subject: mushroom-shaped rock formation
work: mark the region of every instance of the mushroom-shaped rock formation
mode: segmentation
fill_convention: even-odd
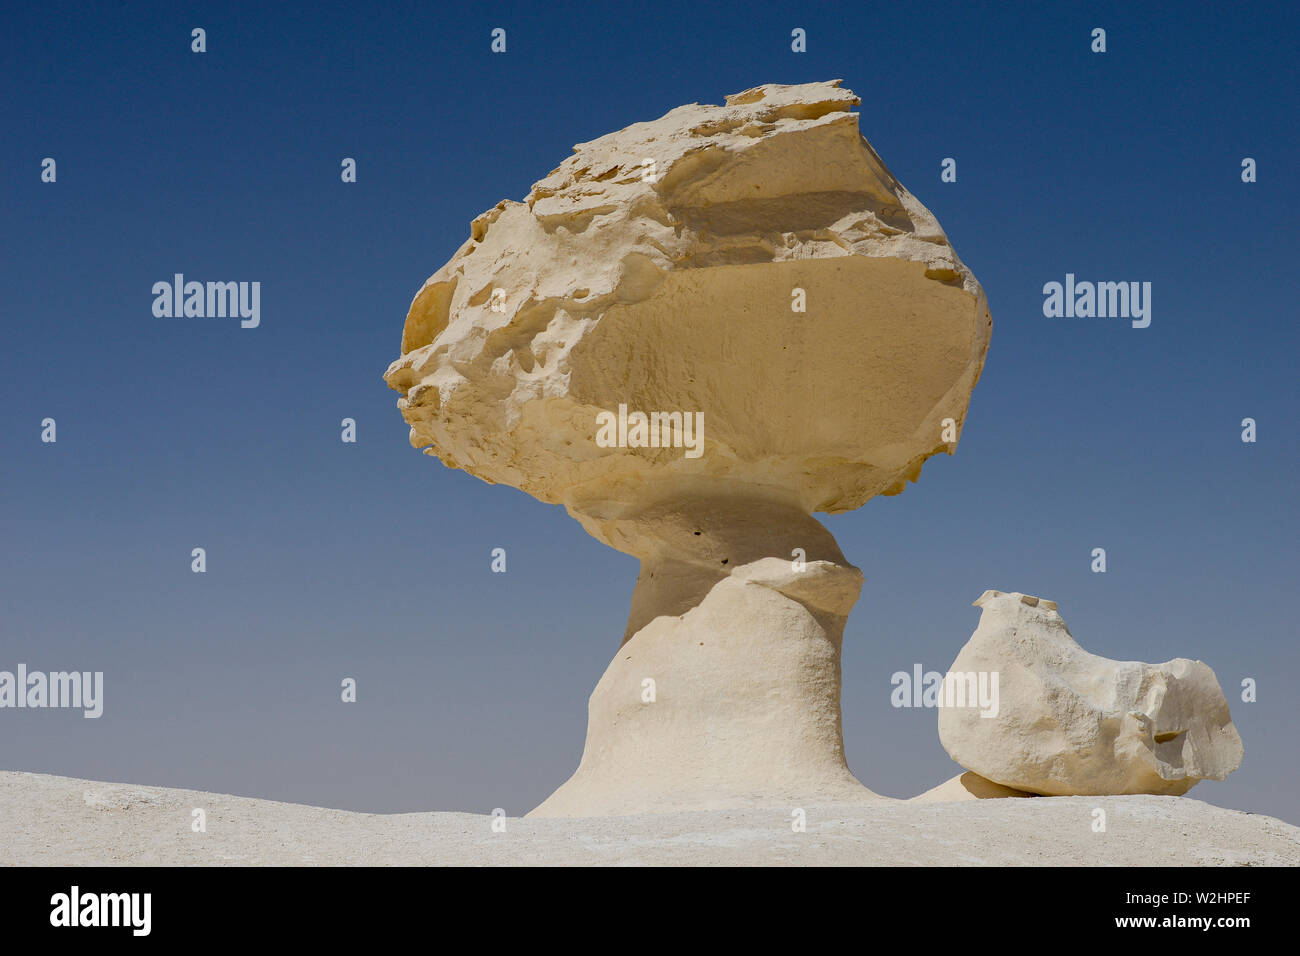
[[[983,609],[979,625],[952,665],[953,685],[973,686],[981,675],[997,675],[998,701],[989,718],[971,706],[944,706],[939,709],[939,734],[943,745],[956,763],[1004,787],[1044,795],[1183,794],[1201,779],[1222,780],[1242,763],[1243,746],[1230,717],[1228,704],[1212,670],[1202,662],[1179,658],[1162,664],[1114,661],[1085,652],[1074,640],[1054,603],[1018,593],[988,590],[974,604]]]
[[[416,446],[489,482],[510,484],[548,503],[561,503],[595,538],[642,561],[623,644],[591,698],[587,744],[579,771],[534,813],[576,815],[874,798],[846,769],[840,721],[840,638],[862,580],[813,513],[850,511],[877,494],[898,494],[932,454],[953,451],[987,350],[992,326],[984,294],[931,215],[890,173],[857,128],[856,96],[833,82],[752,88],[715,107],[692,104],[581,145],[521,202],[504,201],[472,222],[470,238],[415,296],[406,321],[401,356],[386,372]]]

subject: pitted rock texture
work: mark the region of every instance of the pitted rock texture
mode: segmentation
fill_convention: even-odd
[[[783,500],[806,513],[853,510],[874,495],[898,493],[932,454],[953,451],[988,345],[992,325],[984,294],[931,215],[891,174],[858,129],[857,97],[834,82],[765,86],[728,97],[725,106],[689,105],[575,147],[575,153],[535,186],[523,202],[503,201],[474,220],[469,240],[415,295],[404,329],[400,356],[386,372],[416,446],[487,481],[508,484],[579,514],[609,517],[628,502],[676,493],[678,483],[703,494],[719,486]],[[632,411],[704,413],[704,454],[688,458],[681,448],[600,447],[595,416],[622,404]],[[806,297],[806,312],[793,311],[797,289]]]
[[[1087,652],[1075,642],[1054,603],[1026,595],[988,590],[974,603],[983,609],[979,625],[952,665],[950,673],[997,673],[1000,699],[996,717],[984,718],[976,707],[940,707],[939,731],[942,744],[956,763],[1004,787],[1045,795],[1183,794],[1201,779],[1223,780],[1242,763],[1243,748],[1218,681],[1205,663],[1180,658],[1159,664],[1109,660]]]

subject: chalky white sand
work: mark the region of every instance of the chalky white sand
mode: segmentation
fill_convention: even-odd
[[[9,865],[869,865],[1300,865],[1300,829],[1269,817],[1218,808],[1188,797],[1137,795],[1110,797],[1049,797],[928,803],[888,801],[806,807],[807,832],[793,832],[791,807],[572,818],[507,818],[504,833],[492,832],[490,815],[448,812],[388,814],[357,813],[211,793],[98,782],[31,773],[0,772],[0,862]],[[207,831],[199,834],[191,829],[193,808],[205,809]],[[1093,809],[1106,810],[1106,833],[1093,832]]]

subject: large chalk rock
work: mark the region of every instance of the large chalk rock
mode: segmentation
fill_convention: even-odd
[[[470,238],[416,295],[406,319],[400,356],[386,371],[415,446],[489,482],[505,483],[566,509],[597,539],[641,560],[621,649],[590,700],[587,747],[578,773],[536,812],[553,815],[778,804],[799,799],[876,799],[846,769],[840,725],[839,636],[862,579],[812,513],[848,511],[878,494],[898,494],[933,454],[953,453],[989,343],[991,321],[984,293],[931,215],[891,174],[858,130],[857,97],[834,82],[752,88],[715,107],[693,104],[583,144],[519,202],[503,201],[473,221]],[[641,702],[641,681],[656,680],[657,702]]]
[[[1205,663],[1180,658],[1159,664],[1109,660],[1087,652],[1073,639],[1054,602],[1020,594],[987,590],[974,604],[983,609],[979,625],[952,665],[950,675],[998,674],[997,716],[984,717],[978,707],[942,706],[939,711],[939,734],[943,746],[958,764],[1004,787],[1045,795],[1183,794],[1201,779],[1222,780],[1240,765],[1244,750],[1214,672]]]
[[[726,106],[689,105],[574,147],[576,153],[534,186],[523,202],[505,200],[473,221],[470,238],[415,296],[405,323],[401,354],[385,375],[411,428],[411,442],[449,465],[581,513],[602,515],[644,502],[652,484],[751,485],[811,512],[848,512],[878,494],[898,493],[933,454],[953,451],[988,345],[992,324],[983,292],[931,214],[894,178],[859,131],[855,95],[834,82],[759,87],[727,98]],[[599,412],[703,412],[704,454],[691,458],[679,447],[602,447],[595,442]]]

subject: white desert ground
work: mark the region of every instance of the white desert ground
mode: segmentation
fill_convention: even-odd
[[[0,774],[0,861],[7,865],[654,865],[909,865],[1294,866],[1300,863],[1300,829],[1270,817],[1219,808],[1188,797],[1145,795],[964,800],[957,802],[886,801],[806,807],[806,832],[793,831],[791,808],[717,810],[580,818],[507,818],[504,832],[493,832],[491,815],[451,812],[380,814],[351,812],[202,792],[98,782],[34,773],[4,772]],[[193,832],[193,809],[205,810],[206,832]],[[1105,809],[1106,832],[1093,831],[1095,808]]]

